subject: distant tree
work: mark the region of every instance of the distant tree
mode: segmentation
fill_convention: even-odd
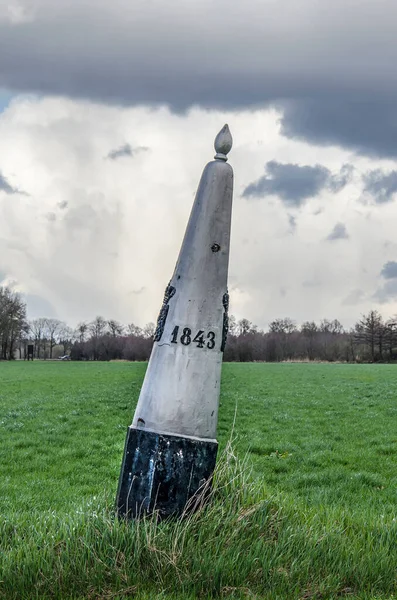
[[[379,357],[382,361],[383,355],[383,347],[384,325],[381,314],[375,310],[371,310],[367,315],[363,315],[361,319],[356,324],[354,330],[355,341],[368,349],[371,362],[375,362]]]
[[[94,360],[99,360],[99,356],[100,338],[105,334],[107,326],[107,322],[102,316],[97,316],[89,325],[89,330],[91,334],[90,343],[90,349]]]
[[[117,321],[113,319],[112,319],[107,322],[110,333],[113,337],[117,336],[122,335],[124,327]]]
[[[74,331],[70,327],[63,323],[60,328],[58,332],[59,343],[63,348],[63,355],[70,353],[73,342],[75,335]]]
[[[277,333],[290,334],[296,331],[297,329],[295,321],[294,321],[288,317],[276,319],[269,324],[269,331],[272,333]]]
[[[319,331],[317,325],[314,321],[305,321],[301,326],[301,331],[302,335],[305,340],[306,344],[307,354],[309,360],[314,360],[318,354],[316,351],[316,340],[318,332]]]
[[[28,346],[30,339],[30,328],[29,323],[30,322],[26,321],[24,326],[19,337],[18,344],[19,355],[19,359],[21,359],[27,357],[28,347]]]
[[[142,332],[143,337],[148,338],[146,339],[153,338],[155,331],[155,324],[152,322],[150,322],[146,324],[143,329]]]
[[[7,360],[13,360],[15,352],[20,341],[26,334],[27,327],[26,316],[26,305],[23,301],[18,293],[14,292],[7,287],[0,287],[0,359]]]
[[[228,330],[230,335],[232,335],[232,336],[237,334],[237,328],[238,330],[236,318],[234,315],[229,315],[228,322],[229,320],[229,328]]]
[[[79,322],[76,328],[76,335],[78,339],[81,343],[85,342],[87,333],[89,330],[89,326],[90,325],[85,322]]]
[[[387,320],[384,326],[384,334],[383,339],[385,352],[388,356],[388,360],[393,360],[395,356],[395,351],[397,347],[397,317],[395,316]]]
[[[131,335],[125,338],[125,345],[124,345],[122,358],[133,361],[141,361],[148,360],[151,350],[153,342],[152,338],[143,337],[142,333],[140,336],[135,336]]]
[[[137,337],[142,336],[142,329],[133,323],[129,323],[126,328],[128,336],[129,335],[135,336]]]
[[[335,319],[331,321],[326,319],[323,319],[320,323],[319,330],[324,333],[338,334],[342,334],[344,330],[342,324],[336,319]]]
[[[253,332],[254,331],[256,331],[257,327],[252,324],[252,322],[245,318],[242,318],[244,319],[239,320],[237,324],[236,331],[239,336],[243,336]]]
[[[106,330],[107,325],[107,321],[101,316],[97,316],[89,325],[89,330],[92,336],[98,338],[104,334]]]
[[[302,334],[306,337],[313,337],[317,334],[319,330],[317,324],[313,321],[306,321],[301,325],[300,329]]]
[[[38,318],[29,322],[31,338],[34,343],[34,350],[36,358],[41,359],[41,350],[43,345],[43,357],[44,357],[46,329],[46,318]]]
[[[269,325],[269,333],[273,334],[272,339],[273,348],[272,352],[278,357],[277,360],[293,359],[294,353],[293,335],[297,332],[296,322],[288,317],[283,318],[279,318],[272,321]]]
[[[265,350],[263,355],[263,359],[267,362],[279,362],[282,358],[282,350],[278,334],[270,332],[266,334],[266,343]]]
[[[107,332],[99,338],[98,355],[98,360],[113,360],[122,358],[123,351],[125,343],[125,338],[121,336],[115,335],[114,336],[111,332]]]
[[[63,327],[65,327],[65,323],[57,319],[53,318],[45,318],[45,333],[48,340],[49,346],[49,356],[51,360],[53,356],[53,349],[57,342],[57,336],[60,332]]]

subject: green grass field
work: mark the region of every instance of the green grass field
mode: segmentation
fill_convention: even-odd
[[[0,363],[0,598],[24,600],[53,598],[72,599],[134,598],[138,600],[211,598],[288,600],[348,598],[369,600],[397,598],[397,366],[380,365],[276,364],[224,364],[218,434],[221,456],[211,504],[188,520],[157,523],[152,518],[129,524],[116,521],[113,508],[127,425],[131,420],[147,364],[136,363],[15,363]]]

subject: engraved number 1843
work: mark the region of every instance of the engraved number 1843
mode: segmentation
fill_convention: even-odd
[[[209,349],[213,349],[215,346],[215,334],[213,331],[209,331],[206,335],[204,330],[199,330],[192,339],[192,331],[190,328],[186,327],[182,329],[182,333],[183,334],[179,335],[180,326],[175,326],[172,332],[171,343],[175,343],[175,344],[179,342],[187,346],[192,343],[196,343],[198,348],[202,348],[205,346]]]

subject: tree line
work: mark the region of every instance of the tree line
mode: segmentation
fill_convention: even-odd
[[[391,362],[397,360],[397,316],[386,321],[378,311],[373,310],[362,316],[350,330],[346,330],[337,319],[332,320],[324,319],[319,323],[307,321],[298,326],[295,321],[288,317],[273,320],[266,331],[260,329],[247,319],[236,320],[234,316],[229,316],[229,332],[223,360],[240,362],[259,361],[273,362],[309,360],[355,362]],[[33,356],[37,359],[53,359],[68,354],[72,360],[118,360],[143,361],[149,358],[153,342],[155,323],[149,323],[142,328],[132,323],[124,325],[113,319],[107,320],[98,315],[92,322],[80,322],[74,330],[61,320],[47,317],[28,320],[26,304],[20,295],[6,287],[0,287],[0,360],[26,359],[29,346],[33,347]]]

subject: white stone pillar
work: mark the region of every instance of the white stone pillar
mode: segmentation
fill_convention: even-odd
[[[120,516],[134,516],[157,509],[161,515],[180,514],[190,499],[199,492],[211,477],[215,466],[217,447],[216,434],[222,359],[228,327],[228,299],[227,284],[233,185],[233,170],[225,161],[233,143],[229,129],[226,124],[215,139],[216,159],[207,164],[202,175],[173,276],[167,286],[154,337],[154,344],[132,424],[128,430],[117,498],[117,509]]]

